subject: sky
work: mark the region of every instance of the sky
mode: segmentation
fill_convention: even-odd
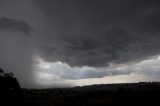
[[[30,88],[64,87],[81,86],[95,84],[120,83],[144,82],[149,81],[160,81],[160,13],[160,4],[159,0],[0,0],[0,67],[6,71],[4,72],[13,72],[20,83],[21,87]]]

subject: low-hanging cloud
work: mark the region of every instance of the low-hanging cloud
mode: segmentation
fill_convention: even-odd
[[[61,2],[62,1],[53,1],[49,0],[45,1],[35,1],[35,2],[46,16],[47,21],[50,26],[45,37],[46,39],[42,42],[39,53],[44,60],[51,62],[59,61],[64,62],[71,66],[80,66],[103,67],[107,66],[111,63],[120,64],[118,63],[123,63],[154,55],[159,54],[160,50],[158,45],[160,45],[159,42],[160,39],[159,34],[160,23],[159,22],[160,14],[159,2],[155,0],[151,1],[134,1],[132,0],[128,1],[124,0],[120,1],[116,0],[112,1],[89,1],[91,0],[83,1],[74,1],[70,0]]]
[[[14,0],[16,1],[1,0],[0,15],[0,52],[1,50],[0,61],[1,66],[8,70],[12,69],[17,70],[24,70],[22,71],[15,71],[16,75],[20,80],[23,86],[28,86],[27,83],[32,82],[32,76],[34,71],[32,70],[37,64],[34,60],[37,56],[43,60],[50,63],[55,63],[58,68],[55,69],[60,70],[64,74],[60,75],[58,71],[48,71],[47,76],[50,72],[54,75],[58,75],[54,80],[61,79],[72,79],[97,78],[106,76],[123,75],[127,75],[134,72],[127,68],[125,71],[109,70],[101,70],[101,68],[108,67],[120,64],[127,64],[128,62],[141,61],[151,56],[158,55],[160,54],[160,29],[160,2],[157,0],[107,0],[108,1],[100,0],[101,1],[93,0],[44,0]],[[56,64],[57,61],[62,62],[64,66]],[[15,67],[21,67],[21,69],[13,68]],[[63,68],[65,66],[66,71]]]
[[[31,29],[31,27],[26,23],[22,21],[20,21],[13,19],[8,18],[4,16],[2,17],[0,17],[0,30],[5,31],[18,31],[26,33],[29,33]]]
[[[158,55],[159,56],[152,57],[142,61],[135,63],[135,62],[127,64],[122,64],[117,66],[111,67],[96,68],[92,67],[86,67],[86,66],[79,68],[81,67],[71,67],[68,65],[64,63],[58,62],[54,63],[50,63],[46,62],[39,58],[38,59],[39,64],[37,66],[35,70],[36,74],[36,79],[38,83],[43,84],[48,84],[53,86],[55,82],[56,83],[64,82],[70,84],[64,86],[83,85],[84,85],[100,83],[128,83],[140,81],[159,81],[160,75],[159,68],[160,70],[160,56]]]

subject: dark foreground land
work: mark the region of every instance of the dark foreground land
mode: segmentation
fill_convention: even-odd
[[[41,89],[21,89],[16,78],[13,77],[12,73],[3,74],[5,73],[0,73],[0,106],[71,106],[69,105],[77,106],[88,106],[92,105],[99,106],[106,105],[110,106],[115,105],[128,105],[126,106],[133,105],[144,105],[148,104],[153,105],[159,105],[160,103],[160,83],[158,82],[143,82],[139,83],[121,84],[110,84],[96,85],[80,87],[66,88]]]
[[[150,104],[152,105],[157,103],[160,104],[160,83],[133,83],[131,84],[123,84],[97,85],[81,87],[68,88],[62,89],[45,89],[41,90],[35,89],[30,90],[28,89],[23,89],[23,92],[25,97],[25,101],[28,105],[39,106],[58,106],[65,105],[69,106],[72,105],[77,106],[81,106],[86,105],[84,106],[94,105],[98,106],[103,105],[118,105],[118,104],[122,105],[133,104],[137,105],[142,104]]]
[[[97,85],[81,87],[68,88],[40,89],[20,89],[20,91],[9,92],[12,94],[7,94],[7,98],[5,94],[2,98],[1,96],[2,103],[0,106],[5,105],[13,105],[13,104],[25,106],[63,106],[67,105],[68,106],[72,105],[77,106],[81,106],[86,105],[86,106],[90,105],[94,105],[98,106],[103,105],[115,105],[119,104],[122,105],[133,104],[137,105],[142,104],[149,104],[151,105],[156,104],[160,104],[160,83],[154,83],[156,82],[152,83],[148,83],[122,84],[100,85]]]

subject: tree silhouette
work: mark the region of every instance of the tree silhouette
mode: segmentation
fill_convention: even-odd
[[[2,70],[4,69],[0,69],[0,85],[1,85],[0,89],[7,90],[15,90],[20,89],[20,88],[19,84],[17,80],[14,76],[12,72],[6,73]]]
[[[4,72],[0,67],[0,77],[3,76]]]
[[[8,103],[10,102],[11,103],[15,102],[17,100],[22,97],[22,94],[21,89],[17,80],[14,76],[12,72],[6,73],[3,71],[4,70],[0,68],[0,99],[2,102],[0,104],[2,103],[3,105]],[[8,100],[9,102],[7,102]]]

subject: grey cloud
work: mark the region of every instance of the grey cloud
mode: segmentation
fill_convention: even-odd
[[[72,66],[83,66],[104,67],[111,63],[123,63],[154,55],[159,54],[159,39],[160,41],[159,32],[160,25],[159,20],[159,13],[160,9],[159,6],[159,2],[155,0],[153,1],[143,1],[145,0],[135,1],[132,0],[128,1],[124,0],[120,1],[116,0],[110,1],[104,1],[102,0],[98,2],[93,0],[93,1],[88,0],[86,1],[71,1],[73,0],[65,1],[54,1],[49,0],[45,1],[34,1],[40,7],[41,11],[45,13],[48,22],[50,26],[48,30],[48,34],[45,35],[45,41],[41,42],[41,46],[39,50],[39,54],[47,61],[61,61],[66,63]]]
[[[125,75],[128,75],[135,72],[136,71],[130,70],[129,72],[129,67],[127,66],[122,66],[119,68],[106,68],[108,67],[102,68],[85,67],[71,67],[68,65],[64,63],[61,63],[58,62],[54,63],[48,63],[49,67],[47,68],[46,68],[42,66],[41,65],[37,67],[37,71],[45,74],[46,73],[51,76],[53,76],[53,79],[55,82],[57,77],[57,81],[60,80],[75,80],[80,79],[97,78],[101,78],[107,76]]]
[[[101,0],[45,0],[31,0],[25,1],[17,0],[12,4],[8,1],[2,0],[4,5],[2,10],[1,16],[7,16],[5,17],[0,17],[0,49],[1,53],[0,58],[1,67],[7,70],[24,70],[22,71],[15,71],[16,75],[24,86],[31,82],[30,77],[33,73],[32,69],[34,64],[32,61],[36,54],[48,62],[55,62],[60,61],[67,64],[72,67],[82,67],[87,66],[99,68],[100,67],[107,67],[111,64],[127,63],[133,61],[140,60],[140,61],[149,57],[160,53],[160,29],[160,2],[157,0]],[[68,71],[60,70],[66,74],[60,75],[61,78],[68,79],[96,78],[111,75],[120,75],[129,74],[133,72],[132,70],[126,71],[109,70],[97,71],[82,70]],[[15,4],[21,5],[13,11],[12,10]],[[30,32],[34,29],[37,29],[34,33]],[[27,36],[31,33],[32,33],[32,36]],[[28,5],[23,8],[24,4]],[[58,71],[54,74],[59,74]],[[15,66],[20,68],[15,68]]]
[[[49,67],[45,68],[39,68],[37,70],[38,72],[47,73],[48,75],[55,76],[50,80],[55,80],[54,78],[58,78],[57,81],[60,80],[71,80],[88,79],[89,81],[89,78],[101,78],[105,77],[105,78],[109,77],[113,77],[116,78],[116,76],[129,76],[127,77],[134,75],[138,77],[138,75],[140,75],[144,76],[147,80],[148,81],[159,81],[159,77],[160,77],[159,73],[160,65],[159,67],[160,61],[160,56],[156,57],[154,57],[144,60],[140,62],[129,64],[123,64],[116,67],[106,67],[102,68],[84,67],[70,67],[69,65],[62,63],[57,62],[55,63],[48,63]],[[39,66],[41,67],[41,65]],[[130,82],[129,80],[128,82]]]
[[[21,21],[14,19],[9,18],[4,16],[5,17],[0,17],[0,30],[9,30],[13,31],[11,30],[16,31],[20,31],[25,33],[29,33],[32,29],[28,24],[23,21]]]

